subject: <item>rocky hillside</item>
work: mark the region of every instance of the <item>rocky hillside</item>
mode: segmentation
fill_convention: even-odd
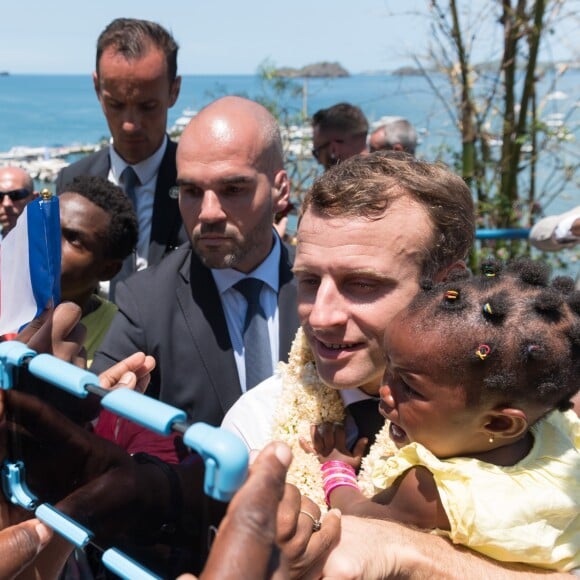
[[[276,69],[275,74],[281,77],[294,78],[337,77],[346,77],[350,76],[348,71],[337,62],[321,62],[307,65],[299,69],[284,67]]]

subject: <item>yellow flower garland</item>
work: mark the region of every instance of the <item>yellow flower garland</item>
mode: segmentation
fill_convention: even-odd
[[[297,486],[301,493],[309,497],[319,505],[322,511],[326,511],[326,507],[319,461],[316,456],[306,453],[299,444],[300,437],[310,441],[310,425],[324,422],[345,423],[345,409],[338,391],[327,386],[318,377],[313,356],[301,327],[297,333],[290,352],[288,364],[280,363],[278,369],[283,379],[283,388],[274,418],[272,439],[286,442],[293,451],[294,459],[288,473],[287,481]],[[388,424],[385,424],[377,436],[376,441],[363,461],[358,476],[359,488],[368,497],[372,497],[378,490],[371,481],[373,466],[377,459],[392,456],[396,449],[388,434]]]

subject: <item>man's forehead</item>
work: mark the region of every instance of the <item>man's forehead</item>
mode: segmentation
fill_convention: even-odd
[[[24,187],[27,180],[25,176],[17,172],[3,172],[0,176],[0,188],[5,189],[15,187]]]
[[[218,183],[222,185],[232,184],[253,183],[257,181],[259,177],[259,171],[253,166],[247,163],[239,162],[229,159],[220,160],[216,159],[207,163],[190,161],[184,158],[180,162],[178,157],[177,168],[177,185],[201,185],[209,183]]]
[[[303,215],[298,228],[295,269],[317,267],[336,270],[382,271],[386,269],[391,269],[409,275],[421,268],[424,249],[431,239],[431,226],[428,219],[422,220],[424,213],[410,211],[407,215],[401,207],[399,211],[387,211],[383,216],[377,219],[349,216],[323,216],[309,209]]]

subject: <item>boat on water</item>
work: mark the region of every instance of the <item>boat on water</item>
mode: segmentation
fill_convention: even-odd
[[[197,110],[188,107],[182,111],[181,115],[174,123],[169,130],[169,135],[176,136],[180,135],[191,120],[198,112]]]
[[[564,100],[568,98],[568,96],[565,92],[558,90],[556,90],[546,95],[546,99],[547,101],[560,100]]]

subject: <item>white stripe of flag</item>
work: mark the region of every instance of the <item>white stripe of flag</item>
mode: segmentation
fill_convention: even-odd
[[[60,300],[60,252],[61,248],[58,198],[54,196],[49,199],[38,198],[27,204],[14,227],[0,243],[0,335],[16,332],[52,304],[56,305]]]

